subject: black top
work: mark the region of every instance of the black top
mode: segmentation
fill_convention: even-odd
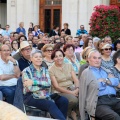
[[[28,32],[30,32],[34,31],[34,28],[30,28],[29,27]]]
[[[29,61],[22,56],[21,57],[18,61],[19,67],[22,72],[26,67],[30,66],[32,62]],[[48,68],[47,64],[43,61],[42,60],[42,65],[41,66],[46,68],[47,70]]]
[[[71,35],[71,30],[70,29],[66,29],[65,32],[65,34],[70,35]],[[64,31],[64,29],[60,30],[63,31]]]
[[[22,71],[32,63],[26,59],[22,56],[21,57],[18,61],[20,70]]]
[[[53,30],[51,30],[49,36],[49,37],[57,35],[61,36],[60,35],[59,31],[58,34]]]

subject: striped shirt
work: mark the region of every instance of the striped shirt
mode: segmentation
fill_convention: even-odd
[[[39,98],[45,98],[49,97],[50,94],[49,89],[51,85],[51,81],[50,79],[48,70],[44,67],[41,67],[40,71],[36,70],[33,65],[32,63],[31,65],[23,70],[22,78],[23,82],[27,79],[31,79],[33,81],[33,85],[28,87],[24,87],[23,92],[25,94],[29,92],[31,92],[34,97]]]

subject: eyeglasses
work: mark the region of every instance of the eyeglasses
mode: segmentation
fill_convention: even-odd
[[[0,50],[3,52],[10,52],[12,50]]]
[[[21,50],[28,51],[32,50],[32,48],[31,48],[25,48]]]
[[[19,44],[17,43],[12,43],[15,44]]]
[[[53,52],[53,50],[46,50],[46,52]]]
[[[107,51],[110,50],[111,52],[112,48],[106,48],[103,50]]]

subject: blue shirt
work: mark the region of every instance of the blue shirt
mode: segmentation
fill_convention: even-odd
[[[20,28],[20,27],[16,29],[16,32],[19,34],[21,31],[25,36],[26,34],[26,32],[24,28]]]
[[[9,36],[11,35],[9,34],[13,31],[10,30],[6,31],[7,30],[3,30],[2,35],[2,36],[6,36],[4,35]]]
[[[100,96],[112,94],[116,95],[116,91],[114,87],[118,86],[119,82],[118,78],[109,78],[109,80],[110,80],[112,85],[111,86],[106,84],[107,83],[101,82],[99,82],[99,91],[98,96]],[[93,73],[93,74],[97,79],[98,81],[100,78],[104,78],[104,79],[108,78],[108,74],[101,68],[91,67],[90,65],[90,69]]]
[[[78,74],[79,69],[80,65],[79,61],[76,59],[75,58],[75,63],[71,62],[68,58],[64,57],[64,63],[68,63],[71,64],[76,74]]]
[[[84,34],[88,34],[89,33],[85,30],[82,30],[78,29],[76,35],[80,36],[80,35]]]

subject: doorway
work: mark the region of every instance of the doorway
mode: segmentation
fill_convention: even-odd
[[[53,27],[55,25],[59,26],[61,30],[61,23],[62,17],[61,19],[62,13],[62,0],[40,0],[40,13],[39,11],[40,17],[40,22],[39,22],[41,30],[46,33],[49,33],[50,31]]]
[[[2,28],[4,28],[7,23],[7,0],[0,0],[0,23]]]

